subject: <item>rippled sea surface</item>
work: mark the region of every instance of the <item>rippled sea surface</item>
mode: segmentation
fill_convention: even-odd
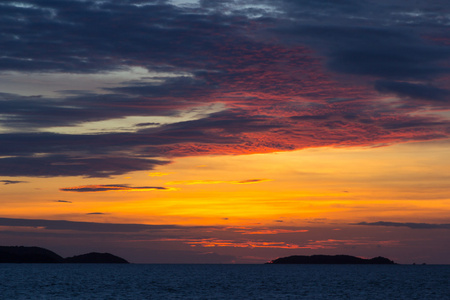
[[[128,265],[94,264],[0,264],[0,299],[221,299],[406,299],[450,299],[450,265],[292,265],[158,265],[134,264]]]

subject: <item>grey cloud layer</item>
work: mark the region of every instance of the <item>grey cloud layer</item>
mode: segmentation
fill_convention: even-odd
[[[122,224],[106,223],[84,222],[80,222],[57,220],[27,219],[0,218],[0,226],[21,227],[42,227],[49,230],[74,230],[79,231],[102,232],[109,232],[113,233],[124,232],[139,232],[143,231],[180,229],[184,227],[173,225],[156,225],[134,224]]]
[[[450,224],[441,224],[419,223],[415,223],[409,222],[405,223],[397,222],[392,222],[380,221],[378,222],[363,222],[352,224],[355,225],[376,226],[398,227],[405,227],[413,229],[450,229]]]

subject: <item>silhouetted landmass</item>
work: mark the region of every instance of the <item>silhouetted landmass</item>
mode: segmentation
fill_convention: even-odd
[[[49,250],[43,248],[37,247],[11,246],[0,246],[0,263],[61,263],[65,260],[61,256]]]
[[[313,255],[311,256],[294,256],[284,257],[273,260],[268,263],[271,264],[396,264],[391,260],[380,256],[370,259],[365,259],[353,256],[345,255]]]
[[[122,258],[116,256],[109,253],[99,253],[93,252],[91,253],[86,254],[70,257],[65,259],[66,264],[67,263],[129,263],[129,262]]]
[[[53,252],[44,248],[36,247],[14,246],[0,246],[0,263],[129,263],[124,259],[109,253],[90,253],[63,259],[65,258]]]

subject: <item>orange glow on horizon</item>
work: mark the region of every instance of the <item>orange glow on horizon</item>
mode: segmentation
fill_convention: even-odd
[[[38,179],[20,178],[26,183],[2,185],[5,196],[2,203],[2,215],[6,217],[59,219],[79,221],[114,222],[156,224],[247,226],[258,224],[268,228],[258,234],[269,234],[275,225],[298,226],[308,225],[311,220],[322,219],[324,224],[336,224],[385,220],[403,222],[412,218],[427,222],[444,222],[450,211],[448,172],[450,165],[442,144],[427,144],[427,153],[419,143],[379,148],[321,148],[290,152],[236,156],[212,156],[179,158],[175,163],[161,167],[153,173],[165,175],[149,177],[147,172],[131,172],[128,177],[99,179],[95,185],[92,178],[42,178]],[[91,212],[101,212],[103,215],[92,215]],[[30,196],[38,188],[39,194]],[[81,185],[73,186],[74,180]],[[179,184],[176,188],[169,186]]]

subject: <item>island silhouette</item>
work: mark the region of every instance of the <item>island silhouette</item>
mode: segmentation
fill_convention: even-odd
[[[274,260],[268,262],[267,264],[392,264],[397,264],[390,259],[379,256],[370,259],[366,259],[348,255],[315,255],[307,256],[293,255],[295,256],[284,257],[278,258]]]
[[[127,260],[109,253],[99,253],[95,252],[64,258],[54,252],[44,248],[38,247],[16,246],[0,246],[0,263],[100,263],[129,264]],[[309,256],[295,255],[294,256],[282,257],[268,262],[265,264],[387,264],[391,265],[396,263],[390,259],[380,256],[368,259],[347,255],[313,255]]]
[[[122,258],[109,253],[99,253],[93,252],[89,253],[66,258],[64,258],[54,252],[44,248],[38,247],[14,246],[0,246],[0,263],[118,263],[127,264],[129,262]]]

